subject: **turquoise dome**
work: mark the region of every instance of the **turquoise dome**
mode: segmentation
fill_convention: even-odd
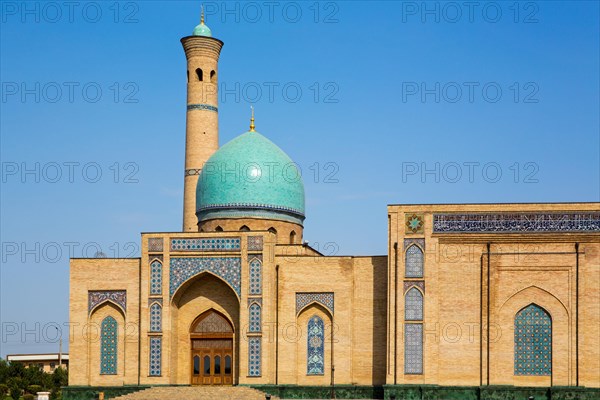
[[[281,220],[301,224],[304,219],[305,204],[304,189],[300,170],[285,152],[264,136],[255,131],[249,131],[232,140],[223,146],[211,156],[204,166],[198,179],[196,195],[196,208],[199,222],[219,218],[260,218]]]
[[[192,35],[195,36],[199,36],[212,37],[212,33],[209,27],[202,22],[194,28]]]

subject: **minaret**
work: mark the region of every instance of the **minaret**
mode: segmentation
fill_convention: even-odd
[[[183,225],[183,232],[197,231],[196,202],[196,187],[199,175],[203,166],[208,159],[218,148],[218,61],[223,42],[212,37],[211,30],[204,24],[204,13],[202,9],[201,21],[191,35],[181,39],[187,60],[187,103],[184,190]]]

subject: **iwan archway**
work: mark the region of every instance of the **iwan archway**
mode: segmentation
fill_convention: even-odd
[[[171,311],[172,329],[172,347],[171,360],[173,366],[170,384],[213,385],[229,385],[238,383],[239,359],[239,299],[235,291],[225,281],[209,272],[204,272],[187,280],[173,295]]]
[[[234,348],[233,344],[234,334],[234,329],[232,323],[223,315],[212,309],[201,314],[193,323],[190,331],[191,349],[191,381],[192,385],[232,385],[233,367]]]

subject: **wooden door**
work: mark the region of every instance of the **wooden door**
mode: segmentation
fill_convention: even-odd
[[[191,379],[192,385],[231,385],[233,382],[232,376],[233,368],[233,344],[231,339],[194,339],[192,345],[192,358],[191,362],[192,370],[192,375]]]

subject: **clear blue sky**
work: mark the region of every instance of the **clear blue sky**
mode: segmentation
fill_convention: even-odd
[[[386,204],[396,203],[599,201],[599,2],[518,3],[481,2],[472,10],[458,3],[414,2],[368,2],[280,3],[272,11],[266,2],[236,3],[206,2],[207,22],[214,36],[224,41],[219,74],[222,93],[219,109],[221,145],[247,129],[250,103],[256,106],[257,129],[284,149],[302,167],[306,190],[307,213],[305,238],[326,253],[359,255],[386,253]],[[2,261],[0,275],[2,336],[0,353],[57,351],[55,327],[68,322],[69,256],[93,256],[97,245],[109,256],[138,255],[140,232],[181,230],[186,101],[186,61],[179,39],[190,34],[199,19],[200,2],[141,1],[81,3],[73,9],[63,2],[3,2],[1,29],[1,144],[2,168],[1,223]]]

